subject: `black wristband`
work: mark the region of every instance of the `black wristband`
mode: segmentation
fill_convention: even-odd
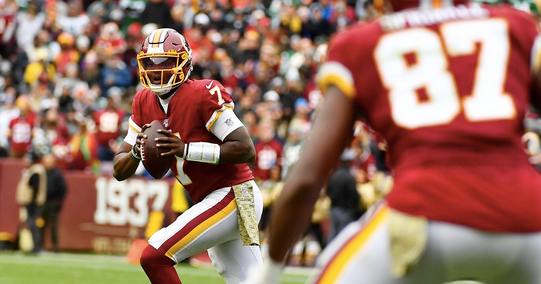
[[[189,144],[190,143],[185,143],[184,151],[183,156],[183,157],[181,158],[186,159],[187,156],[188,158]]]
[[[138,150],[140,149],[134,150],[138,147],[135,146],[138,144],[134,144],[129,154],[131,155],[129,156],[139,161],[142,159],[142,158]]]

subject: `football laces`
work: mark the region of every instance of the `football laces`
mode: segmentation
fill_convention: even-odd
[[[144,145],[145,141],[144,139],[141,139],[142,143],[139,147],[139,151],[141,156],[141,160],[144,161],[145,161],[145,149]]]

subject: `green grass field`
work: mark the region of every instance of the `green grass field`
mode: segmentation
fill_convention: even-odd
[[[127,264],[124,257],[80,254],[55,254],[47,253],[37,256],[24,255],[18,252],[0,252],[0,283],[5,284],[122,284],[146,284],[150,283],[139,265]],[[177,270],[184,284],[221,284],[225,283],[212,267],[195,267],[188,265],[177,265]],[[308,270],[294,269],[282,274],[282,284],[303,284],[308,277]]]

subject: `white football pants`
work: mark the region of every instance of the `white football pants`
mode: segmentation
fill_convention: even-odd
[[[251,266],[262,264],[261,252],[259,246],[243,246],[238,227],[237,208],[232,187],[228,187],[216,190],[182,214],[170,225],[156,232],[148,241],[155,249],[167,252],[167,256],[177,263],[188,257],[207,250],[214,266],[228,284],[243,282]],[[254,181],[249,181],[253,188],[257,221],[259,223],[261,217],[263,205],[261,192]]]
[[[541,284],[541,233],[516,234],[487,232],[444,222],[427,221],[427,240],[425,249],[419,261],[401,278],[395,278],[391,272],[392,267],[390,247],[388,219],[390,210],[385,203],[372,212],[368,213],[359,220],[349,225],[326,249],[319,257],[315,276],[310,279],[310,283],[371,284],[440,284],[463,280],[471,280],[489,284]]]

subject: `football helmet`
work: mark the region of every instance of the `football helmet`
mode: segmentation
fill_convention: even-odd
[[[192,54],[190,46],[184,36],[173,29],[167,28],[156,29],[144,39],[140,53],[137,56],[141,84],[146,88],[158,95],[162,95],[168,92],[175,87],[180,85],[187,80],[193,68],[192,63]]]

